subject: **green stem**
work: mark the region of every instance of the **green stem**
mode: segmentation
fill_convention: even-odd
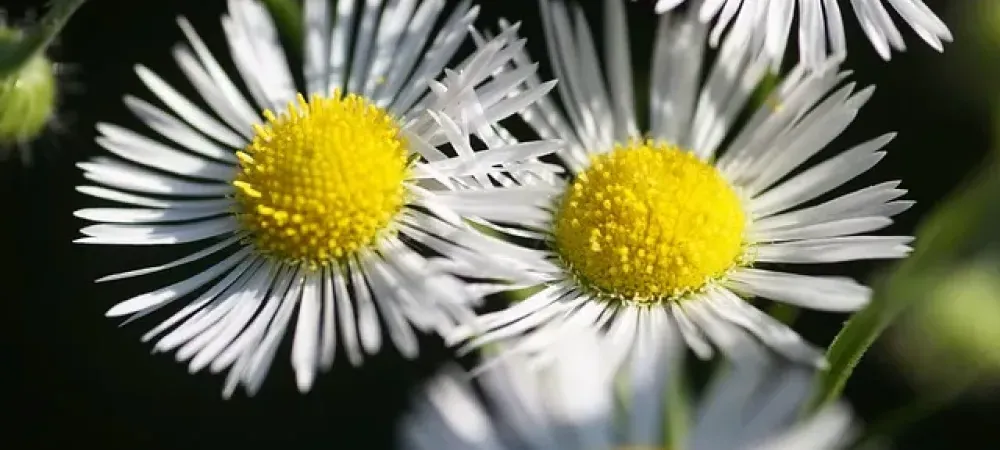
[[[303,14],[301,6],[299,2],[295,0],[264,0],[264,3],[275,21],[280,31],[286,38],[286,44],[291,46],[298,55],[302,55],[304,43],[303,18]]]
[[[50,4],[49,9],[36,26],[10,51],[0,52],[0,77],[4,77],[18,70],[28,61],[46,49],[58,35],[67,23],[72,15],[81,7],[85,0],[53,0]]]

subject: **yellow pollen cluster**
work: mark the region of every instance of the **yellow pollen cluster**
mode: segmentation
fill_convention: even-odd
[[[406,198],[405,182],[409,172],[407,146],[396,121],[383,110],[352,94],[344,96],[337,92],[328,99],[314,94],[308,102],[301,94],[280,116],[265,110],[266,125],[255,125],[253,141],[237,155],[240,161],[240,170],[233,183],[236,188],[237,216],[241,225],[259,251],[273,257],[315,268],[342,260],[374,242],[404,205]]]
[[[586,285],[607,296],[644,303],[675,299],[704,287],[707,282],[723,275],[740,261],[743,251],[743,240],[746,218],[738,195],[718,171],[690,153],[670,145],[648,141],[616,145],[612,151],[593,157],[590,166],[577,176],[564,195],[554,217],[554,244],[562,259]]]

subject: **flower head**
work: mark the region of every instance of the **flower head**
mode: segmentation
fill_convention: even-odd
[[[794,17],[798,17],[798,45],[801,62],[810,67],[817,67],[829,56],[841,57],[846,55],[847,49],[842,10],[837,0],[761,0],[757,1],[729,0],[708,1],[694,0],[686,3],[695,11],[701,23],[715,22],[710,41],[716,45],[727,28],[731,27],[728,32],[740,39],[751,39],[765,42],[767,56],[778,66],[786,51]],[[851,0],[851,6],[864,32],[875,49],[884,60],[889,60],[893,50],[906,51],[904,39],[884,3],[888,3],[899,17],[925,42],[937,51],[943,51],[943,43],[952,41],[953,37],[946,24],[921,0]],[[656,13],[663,13],[677,9],[685,0],[656,0]]]
[[[601,353],[595,350],[596,338],[580,332],[557,342],[553,359],[541,361],[524,354],[506,358],[474,378],[454,368],[433,379],[417,396],[412,411],[404,417],[399,435],[401,448],[418,450],[481,449],[587,449],[600,450],[641,449],[712,450],[744,449],[767,450],[810,448],[831,450],[846,447],[852,436],[852,417],[847,407],[837,403],[803,418],[798,415],[809,396],[814,373],[807,368],[786,365],[777,367],[747,366],[722,373],[712,382],[697,405],[697,414],[684,438],[667,436],[667,384],[681,367],[669,354],[646,355],[644,363],[657,365],[656,377],[644,376],[644,371],[631,370],[615,378],[602,369]],[[647,343],[654,345],[656,337],[650,335]]]
[[[445,333],[470,319],[481,294],[447,271],[445,261],[463,261],[476,255],[463,244],[463,233],[475,234],[448,206],[466,194],[441,189],[471,178],[489,179],[526,164],[543,173],[548,170],[536,158],[554,150],[552,143],[494,144],[476,153],[459,123],[470,117],[489,125],[545,94],[552,84],[520,89],[523,77],[509,76],[504,67],[523,45],[512,29],[491,39],[452,70],[446,70],[478,12],[466,2],[453,10],[436,33],[433,25],[445,9],[445,1],[390,2],[383,12],[381,2],[339,1],[334,12],[326,0],[305,1],[305,89],[299,93],[266,9],[256,0],[231,0],[223,24],[236,68],[252,98],[248,101],[186,20],[178,21],[191,46],[175,50],[176,61],[214,115],[207,113],[145,66],[135,68],[142,81],[171,113],[130,95],[125,102],[164,142],[111,124],[100,124],[98,143],[119,158],[99,157],[79,165],[92,185],[78,187],[83,194],[129,206],[78,210],[76,216],[99,223],[82,229],[82,243],[128,245],[200,243],[205,248],[174,262],[101,278],[112,281],[175,268],[200,260],[211,261],[209,268],[189,278],[118,303],[107,315],[139,318],[184,298],[187,304],[143,337],[156,340],[156,351],[172,351],[194,371],[209,367],[214,372],[228,370],[225,396],[242,384],[251,395],[258,390],[287,329],[294,328],[291,360],[300,391],[310,390],[318,371],[330,368],[339,347],[354,366],[382,348],[383,330],[402,355],[413,358],[419,352],[415,331]]]
[[[883,135],[809,167],[808,163],[851,123],[872,93],[872,88],[855,92],[854,85],[839,86],[847,74],[837,72],[833,62],[817,72],[798,67],[778,84],[770,98],[739,127],[738,118],[767,70],[768,60],[752,42],[727,38],[702,84],[701,78],[706,31],[694,16],[662,16],[652,63],[648,127],[641,133],[636,111],[623,0],[605,1],[607,67],[602,70],[582,9],[567,2],[545,0],[540,3],[553,70],[561,81],[558,87],[560,106],[548,98],[526,108],[521,117],[543,137],[561,139],[567,145],[557,154],[569,169],[570,176],[500,190],[483,190],[481,205],[457,205],[458,210],[491,223],[496,230],[521,239],[478,238],[493,258],[492,269],[499,274],[513,273],[513,288],[533,288],[531,295],[505,310],[489,313],[450,338],[471,348],[529,334],[519,345],[540,345],[557,339],[566,331],[583,325],[601,331],[602,346],[614,349],[606,362],[611,368],[623,361],[643,333],[665,334],[679,331],[688,347],[704,359],[718,350],[733,360],[747,357],[745,344],[759,342],[793,360],[823,366],[823,355],[787,327],[747,302],[754,296],[803,308],[842,312],[858,310],[870,300],[870,289],[848,278],[789,273],[797,265],[905,257],[912,237],[860,235],[889,226],[892,216],[911,207],[897,181],[883,183],[833,198],[827,194],[876,165],[892,135]]]

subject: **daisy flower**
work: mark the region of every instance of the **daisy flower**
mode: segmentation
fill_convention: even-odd
[[[697,406],[696,414],[683,437],[669,436],[664,424],[679,421],[666,418],[666,377],[634,378],[626,382],[627,389],[616,389],[615,378],[603,371],[599,352],[594,352],[594,338],[582,333],[558,342],[554,359],[541,363],[524,355],[513,356],[474,378],[454,368],[433,379],[416,397],[413,408],[404,417],[397,437],[400,448],[417,450],[482,449],[603,449],[756,450],[803,449],[829,450],[847,448],[853,433],[853,417],[847,406],[837,403],[806,417],[798,416],[811,391],[814,372],[803,366],[747,366],[728,371],[712,381]],[[664,375],[678,368],[663,352],[655,361]],[[649,344],[654,345],[660,338],[649,335]]]
[[[201,262],[208,267],[189,278],[121,302],[108,311],[107,316],[139,318],[184,298],[187,304],[143,337],[147,341],[156,338],[155,351],[172,351],[194,371],[208,367],[214,372],[228,370],[224,396],[242,384],[251,396],[259,389],[286,329],[294,327],[291,361],[300,391],[311,389],[317,371],[329,369],[339,346],[353,366],[382,348],[383,331],[405,358],[419,353],[414,329],[442,333],[470,318],[479,296],[451,274],[433,268],[433,259],[464,251],[460,245],[439,236],[471,231],[436,195],[434,186],[505,171],[552,151],[550,143],[538,142],[499,147],[473,153],[453,117],[464,117],[463,105],[475,105],[478,120],[500,120],[546,93],[551,83],[509,96],[535,68],[504,71],[525,42],[514,38],[514,30],[497,36],[452,70],[443,69],[455,56],[478,12],[467,0],[446,14],[445,1],[338,2],[333,12],[326,0],[305,1],[304,95],[298,91],[269,15],[259,1],[231,0],[222,22],[235,66],[252,99],[247,100],[186,19],[178,21],[191,47],[178,46],[173,53],[182,71],[214,114],[207,113],[146,67],[136,66],[140,79],[171,112],[129,95],[124,102],[144,123],[166,140],[157,140],[112,124],[99,124],[99,144],[119,158],[99,157],[79,165],[90,185],[77,188],[81,193],[126,206],[77,210],[76,216],[99,223],[82,229],[82,244],[161,245],[196,243],[203,248],[167,264],[104,277],[100,281],[128,278]],[[418,240],[435,242],[436,258]]]
[[[785,53],[794,18],[798,7],[798,42],[801,61],[811,67],[816,67],[830,55],[841,57],[846,56],[847,49],[842,10],[837,0],[694,0],[687,3],[689,8],[696,10],[700,22],[708,23],[715,19],[715,24],[711,34],[711,41],[714,47],[726,29],[740,39],[762,40],[766,46],[766,52],[777,67]],[[885,60],[889,60],[893,50],[905,52],[906,46],[902,35],[884,4],[886,0],[851,0],[850,4],[866,35],[878,54]],[[888,0],[888,4],[919,37],[937,51],[943,51],[943,43],[952,41],[953,37],[946,24],[921,0]],[[657,13],[671,12],[686,0],[657,0],[655,7]]]
[[[456,205],[459,211],[480,217],[517,239],[476,238],[491,257],[492,271],[512,277],[512,288],[532,288],[534,292],[509,308],[480,316],[476,323],[449,336],[451,342],[466,341],[466,348],[493,343],[530,332],[530,340],[550,341],[572,327],[587,326],[602,330],[602,345],[614,348],[608,363],[614,367],[632,347],[639,329],[654,327],[657,334],[679,329],[687,345],[701,358],[710,358],[716,349],[735,359],[746,342],[763,344],[796,361],[823,366],[823,355],[788,327],[755,308],[748,300],[756,296],[802,308],[840,312],[855,311],[868,303],[871,289],[849,278],[789,273],[794,265],[905,257],[912,237],[859,235],[889,226],[892,216],[910,208],[897,181],[885,182],[821,202],[823,196],[876,165],[893,134],[887,134],[858,145],[798,173],[853,121],[874,90],[840,85],[847,74],[837,72],[833,62],[819,72],[797,67],[779,83],[765,104],[739,123],[738,118],[767,69],[767,62],[748,41],[727,38],[703,82],[701,74],[706,31],[694,17],[662,16],[652,63],[648,129],[640,134],[636,111],[623,0],[605,0],[607,72],[602,73],[593,41],[580,6],[570,9],[564,1],[542,1],[541,13],[562,106],[547,98],[525,109],[522,118],[544,138],[560,138],[566,145],[558,154],[573,176],[496,190],[482,189],[478,206]],[[484,271],[479,266],[454,267],[471,275]]]

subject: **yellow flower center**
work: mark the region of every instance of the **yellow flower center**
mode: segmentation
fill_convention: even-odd
[[[554,244],[562,259],[585,285],[604,296],[643,303],[677,299],[702,288],[710,281],[722,276],[741,261],[746,218],[739,196],[719,172],[690,153],[668,144],[636,141],[617,145],[612,151],[592,157],[590,166],[577,176],[564,195],[554,215]]]
[[[348,258],[360,249],[373,244],[404,205],[407,191],[405,183],[409,173],[407,144],[396,121],[382,109],[353,94],[343,96],[337,91],[328,99],[315,94],[308,102],[301,95],[279,116],[265,110],[266,125],[255,125],[253,141],[239,153],[240,169],[233,183],[236,188],[237,216],[241,225],[259,251],[270,256],[316,268]]]

